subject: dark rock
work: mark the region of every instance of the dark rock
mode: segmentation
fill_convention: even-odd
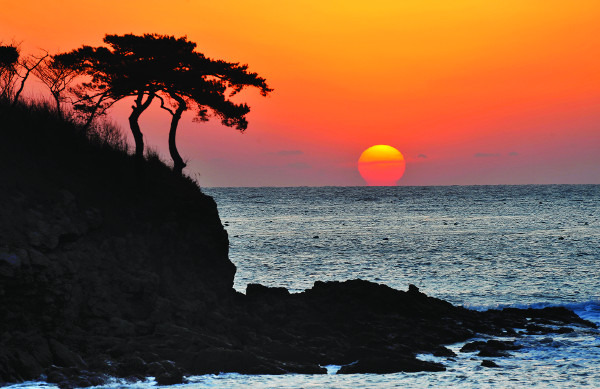
[[[161,362],[152,362],[148,364],[147,363],[146,374],[149,376],[157,377],[162,374],[167,373],[167,371]]]
[[[23,379],[27,377],[37,377],[43,372],[43,368],[33,355],[29,352],[22,350],[14,350],[8,358],[8,362],[12,367],[14,369],[12,375],[15,377],[19,377]]]
[[[1,252],[0,250],[0,266],[6,266],[14,268],[20,268],[21,266],[21,258],[15,253]]]
[[[527,331],[528,334],[536,335],[547,334],[553,332],[552,328],[535,324],[530,324],[525,327]]]
[[[135,334],[135,325],[127,320],[122,319],[118,317],[112,317],[109,323],[110,327],[114,334],[118,336],[125,337],[130,336]]]
[[[85,367],[86,365],[80,356],[75,353],[67,348],[66,346],[54,339],[50,339],[48,342],[49,346],[54,358],[55,363],[60,366],[67,367]]]
[[[67,380],[66,376],[60,371],[58,370],[53,370],[47,373],[45,381],[49,383],[59,383]]]
[[[569,327],[561,327],[553,331],[556,333],[561,334],[571,333],[574,332],[574,329]]]
[[[90,375],[87,379],[91,386],[99,386],[105,384],[107,381],[107,377],[100,375]]]
[[[305,374],[327,374],[327,369],[316,364],[302,364],[286,362],[281,364],[282,368],[286,373]]]
[[[501,341],[492,339],[487,341],[476,341],[470,342],[464,345],[460,350],[460,352],[470,352],[479,351],[479,356],[488,357],[498,357],[509,356],[508,350],[516,350],[520,349],[520,346],[516,345],[514,341]]]
[[[501,367],[494,362],[495,361],[488,360],[483,360],[481,364],[481,366],[491,368],[498,368]]]
[[[284,298],[290,295],[289,291],[285,288],[281,287],[268,287],[258,284],[248,284],[246,288],[246,296],[253,299],[256,298]]]
[[[483,347],[479,352],[477,355],[481,357],[507,357],[511,355],[508,352],[491,347]]]
[[[441,346],[437,348],[434,351],[433,355],[437,357],[455,357],[457,356],[456,353],[446,347]]]
[[[236,372],[244,374],[282,374],[286,371],[281,367],[255,355],[251,352],[240,350],[214,349],[209,349],[196,353],[189,369],[193,374],[218,374],[224,372]]]

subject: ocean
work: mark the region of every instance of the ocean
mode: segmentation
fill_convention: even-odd
[[[237,268],[234,287],[242,293],[248,283],[287,287],[293,292],[312,287],[315,280],[343,280],[360,278],[403,290],[413,283],[425,294],[476,310],[506,307],[566,306],[582,317],[600,325],[600,185],[550,185],[542,186],[358,187],[230,188],[203,188],[204,192],[214,197],[230,240],[230,258]],[[485,368],[468,353],[457,353],[462,344],[448,346],[459,355],[451,359],[422,355],[418,357],[443,363],[447,370],[440,373],[402,373],[382,375],[322,375],[249,376],[230,374],[190,377],[191,383],[176,387],[189,388],[227,387],[288,388],[326,387],[333,388],[429,387],[486,388],[556,387],[561,388],[600,387],[600,331],[575,327],[571,334],[525,335],[515,339],[523,347],[508,357],[492,358],[501,368]],[[155,387],[154,381],[150,380],[132,386],[117,382],[106,387]],[[45,384],[25,383],[11,387],[53,387]],[[332,374],[338,368],[330,365]]]

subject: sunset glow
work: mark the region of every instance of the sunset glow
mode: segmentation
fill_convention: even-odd
[[[230,186],[363,185],[356,168],[356,156],[375,142],[400,145],[410,168],[402,178],[401,185],[588,183],[600,183],[600,22],[600,2],[588,0],[573,2],[546,0],[489,2],[480,0],[448,1],[317,1],[285,2],[270,0],[247,2],[236,0],[217,2],[174,0],[170,2],[109,0],[93,8],[86,2],[65,0],[60,3],[31,1],[17,2],[1,1],[0,40],[21,42],[24,52],[35,53],[44,48],[52,53],[70,50],[85,44],[100,45],[105,34],[155,33],[184,36],[198,43],[198,50],[211,57],[244,63],[267,79],[274,92],[266,99],[250,90],[239,97],[251,106],[246,134],[221,126],[218,120],[200,124],[192,122],[193,114],[184,114],[177,139],[181,154],[189,162],[186,172],[205,186]],[[168,157],[166,138],[169,116],[155,105],[140,120],[147,143]],[[111,118],[128,131],[127,117],[130,101],[121,101],[111,110]],[[43,92],[32,84],[28,93],[35,97]]]

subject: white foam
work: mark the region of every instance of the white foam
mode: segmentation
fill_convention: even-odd
[[[494,309],[514,308],[525,309],[531,308],[536,309],[540,309],[548,307],[564,307],[572,311],[583,319],[590,321],[600,326],[600,300],[596,299],[582,302],[578,302],[559,304],[543,302],[528,304],[505,304],[483,305],[476,305],[464,304],[463,307],[473,310],[480,311],[484,311]]]

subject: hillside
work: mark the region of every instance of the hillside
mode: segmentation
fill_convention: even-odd
[[[93,335],[113,334],[124,337],[149,331],[159,323],[177,321],[191,324],[211,318],[205,308],[230,293],[236,268],[228,259],[228,237],[220,221],[213,199],[203,194],[193,181],[173,175],[169,168],[155,158],[141,164],[125,152],[82,135],[76,125],[57,119],[43,107],[23,105],[13,108],[2,105],[0,109],[0,281],[0,344],[0,380],[15,381],[39,376],[48,363],[63,365],[70,353],[56,354],[71,348],[92,347]],[[20,346],[18,359],[7,354],[11,345]],[[36,356],[39,352],[48,354],[41,360]]]

